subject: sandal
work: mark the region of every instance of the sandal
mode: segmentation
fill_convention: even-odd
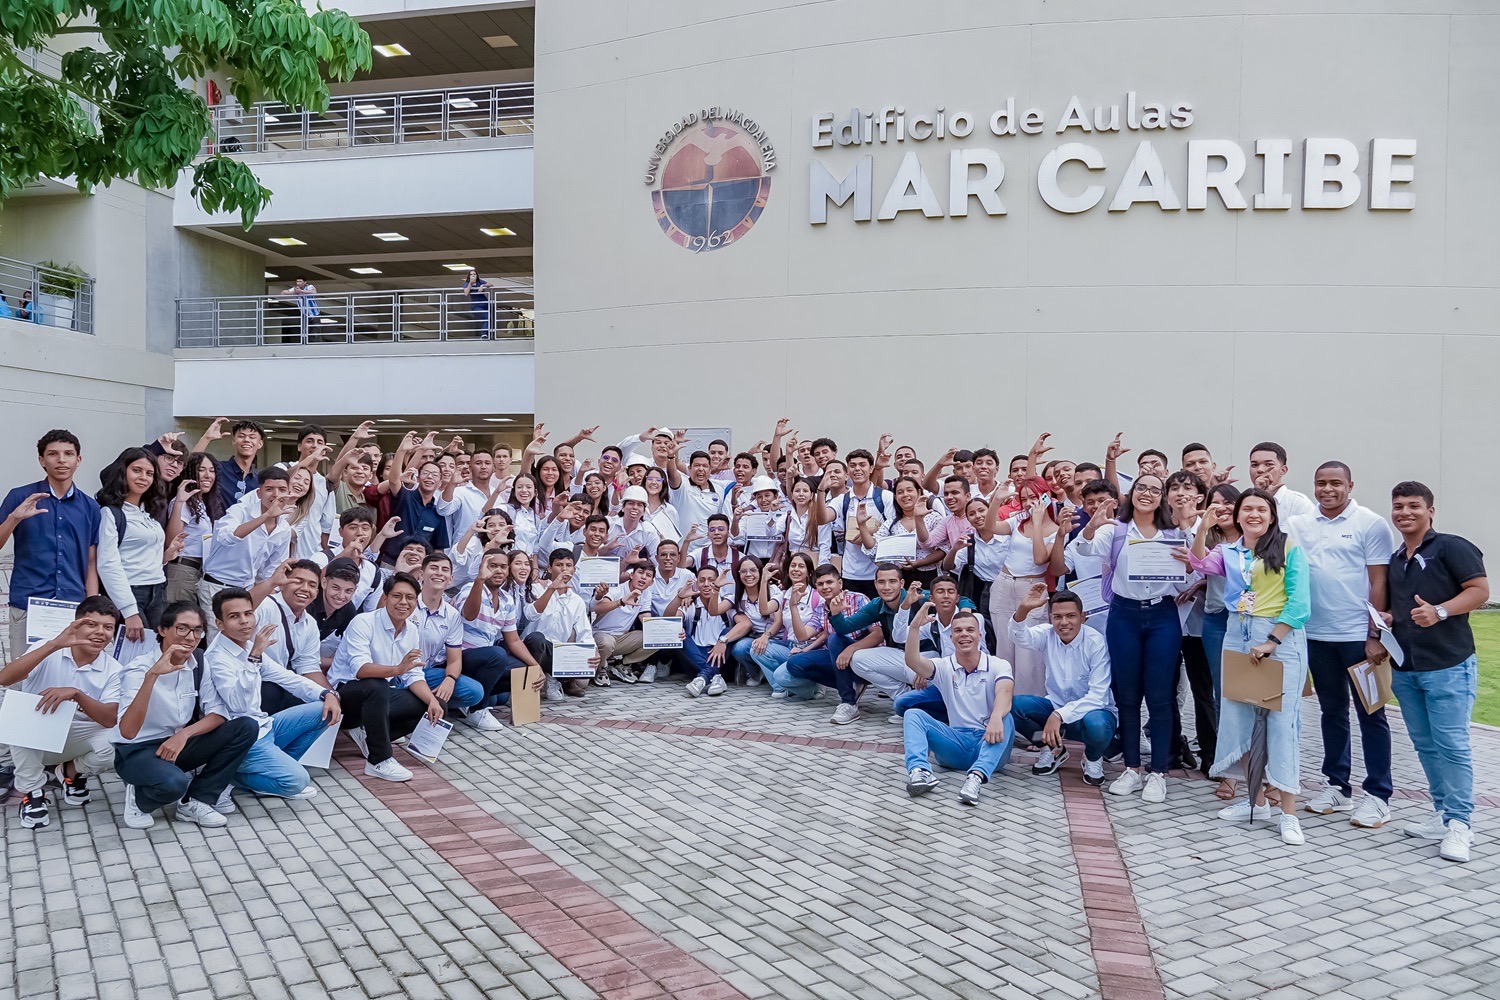
[[[1233,779],[1225,778],[1221,778],[1215,793],[1217,798],[1223,801],[1233,801],[1237,796],[1237,784]]]

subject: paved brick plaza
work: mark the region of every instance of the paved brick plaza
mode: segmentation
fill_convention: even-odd
[[[242,812],[221,832],[163,822],[143,833],[116,826],[123,788],[112,774],[84,812],[60,806],[50,829],[23,832],[10,803],[3,828],[9,932],[0,946],[0,999],[312,997],[904,998],[1055,997],[1500,998],[1500,857],[1486,820],[1500,800],[1500,732],[1475,728],[1480,803],[1473,863],[1441,863],[1434,844],[1304,814],[1307,846],[1285,848],[1269,823],[1248,828],[1220,823],[1209,782],[1174,779],[1166,805],[1115,799],[1083,784],[1075,757],[1059,776],[1031,777],[1029,755],[1018,753],[975,810],[956,802],[961,777],[948,772],[934,795],[911,801],[903,791],[898,728],[884,721],[888,703],[867,695],[865,719],[847,728],[827,725],[833,702],[772,703],[763,686],[692,702],[676,683],[592,690],[583,703],[550,704],[544,724],[490,735],[458,729],[445,762],[429,770],[402,753],[418,777],[405,786],[358,777],[347,739],[316,800],[296,805],[241,796]],[[1422,777],[1403,730],[1396,733],[1397,824],[1426,809]],[[1311,702],[1304,703],[1304,779],[1316,778],[1319,745]]]

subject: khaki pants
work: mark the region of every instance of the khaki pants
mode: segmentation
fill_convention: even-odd
[[[8,654],[6,658],[6,662],[13,660],[24,653],[27,647],[26,638],[26,629],[27,611],[13,606],[9,610],[9,615]]]
[[[598,650],[601,666],[606,666],[612,658],[621,657],[626,664],[635,664],[643,661],[656,651],[643,649],[643,633],[639,631],[630,631],[618,636],[595,632],[594,637]]]
[[[16,746],[10,747],[15,769],[15,788],[23,794],[38,791],[45,787],[45,774],[48,767],[72,761],[79,773],[92,776],[102,773],[113,766],[114,747],[110,737],[113,730],[106,729],[83,716],[81,712],[74,717],[64,748],[60,752],[52,753]]]
[[[1045,667],[1043,654],[1039,651],[1017,646],[1010,638],[1008,629],[1014,614],[1034,584],[1044,581],[1042,577],[1012,577],[1005,573],[999,573],[991,586],[990,611],[996,638],[996,655],[1012,663],[1015,694],[1045,696]],[[1046,623],[1047,607],[1043,605],[1028,615],[1025,623],[1028,627]]]
[[[225,589],[225,585],[214,583],[205,578],[199,578],[196,587],[198,601],[205,617],[206,638],[209,643],[218,635],[218,630],[212,604],[213,598],[220,590]]]

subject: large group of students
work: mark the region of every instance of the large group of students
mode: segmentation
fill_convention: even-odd
[[[255,421],[217,419],[190,450],[178,432],[121,453],[102,470],[96,497],[74,485],[85,449],[68,430],[50,430],[36,445],[43,478],[11,490],[0,507],[0,546],[11,544],[10,651],[0,688],[39,696],[36,712],[75,706],[65,746],[54,754],[0,741],[4,796],[17,792],[22,826],[47,827],[54,797],[71,806],[90,801],[90,779],[114,766],[127,787],[122,822],[144,829],[169,805],[177,821],[223,827],[237,793],[306,800],[318,792],[300,758],[334,725],[351,735],[373,778],[410,780],[394,749],[425,720],[453,719],[482,734],[504,728],[491,709],[510,700],[513,670],[549,701],[585,697],[591,687],[657,683],[681,673],[688,697],[721,697],[734,686],[788,704],[836,698],[830,724],[850,726],[873,709],[904,728],[906,792],[919,797],[939,785],[934,765],[963,773],[959,800],[973,806],[1016,749],[1032,755],[1031,772],[1051,775],[1079,751],[1083,781],[1103,787],[1107,762],[1123,764],[1105,791],[1161,803],[1173,769],[1199,769],[1217,782],[1223,820],[1273,823],[1285,844],[1300,845],[1300,703],[1309,674],[1320,709],[1325,787],[1301,806],[1369,830],[1391,821],[1392,739],[1384,708],[1367,712],[1348,668],[1392,659],[1390,687],[1431,790],[1433,812],[1403,832],[1439,842],[1442,859],[1468,861],[1474,793],[1468,730],[1478,669],[1468,616],[1490,596],[1480,551],[1463,537],[1435,532],[1433,492],[1410,480],[1391,487],[1389,517],[1354,500],[1354,472],[1337,459],[1314,467],[1312,498],[1286,486],[1287,452],[1270,440],[1250,449],[1244,485],[1200,443],[1134,456],[1117,433],[1095,462],[1052,457],[1047,433],[1004,465],[994,448],[950,449],[925,461],[890,437],[843,452],[826,436],[802,441],[783,419],[768,439],[736,454],[723,439],[689,450],[684,433],[656,426],[580,458],[597,426],[551,446],[543,425],[522,452],[408,433],[392,453],[381,450],[368,421],[336,446],[321,426],[300,428],[295,463],[261,465],[266,433]],[[1270,711],[1223,695],[1227,655],[1281,663],[1282,699]],[[31,600],[75,602],[71,624],[27,643]],[[1365,774],[1357,804],[1352,784],[1350,706],[1358,723]],[[1181,681],[1188,682],[1195,739],[1184,738]],[[128,642],[139,653],[122,664],[112,653]],[[567,646],[569,677],[551,676]],[[227,437],[227,458],[208,450]]]

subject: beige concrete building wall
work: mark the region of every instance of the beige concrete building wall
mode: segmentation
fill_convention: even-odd
[[[1500,201],[1495,180],[1500,134],[1487,121],[1500,96],[1500,15],[1482,2],[1346,4],[1027,2],[912,5],[889,0],[714,4],[604,0],[538,8],[537,257],[537,418],[557,430],[605,420],[601,441],[649,424],[732,425],[741,444],[766,435],[782,414],[803,431],[870,448],[886,429],[930,456],[951,444],[1023,451],[1038,431],[1051,430],[1060,455],[1098,461],[1111,434],[1173,454],[1194,437],[1243,470],[1251,443],[1277,438],[1292,451],[1291,484],[1306,492],[1316,463],[1336,457],[1354,466],[1360,499],[1383,511],[1394,480],[1419,477],[1439,492],[1440,525],[1500,548],[1485,502],[1500,486],[1491,440],[1500,415],[1492,383],[1500,358]],[[777,152],[768,204],[753,229],[731,246],[694,255],[662,236],[642,174],[658,138],[685,114],[713,105],[730,105],[762,122]],[[852,204],[829,208],[827,225],[809,224],[809,190],[814,160],[839,179],[870,154],[877,212],[906,151],[915,152],[946,210],[950,150],[991,149],[1004,159],[1003,216],[988,216],[971,197],[968,217],[854,221]],[[1292,209],[1228,211],[1211,191],[1206,209],[1106,211],[1140,140],[1151,140],[1179,197],[1186,201],[1188,140],[1230,139],[1245,152],[1244,198],[1262,190],[1255,139],[1292,140],[1286,173]],[[813,148],[815,117],[901,104],[910,116],[941,105],[977,118],[967,139]],[[1053,129],[1072,95],[1086,105],[1124,103],[1131,90],[1143,101],[1192,103],[1194,122],[1183,130],[1057,135]],[[1302,208],[1303,139],[1347,138],[1360,153],[1361,198],[1341,211]],[[1416,139],[1413,211],[1370,211],[1368,155],[1372,138]],[[1043,203],[1037,178],[1044,154],[1064,142],[1087,142],[1105,157],[1101,172],[1068,165],[1059,182],[1070,193],[1103,183],[1105,202],[1082,214],[1062,214]],[[1042,135],[993,136],[986,119],[1009,98],[1045,113]]]

